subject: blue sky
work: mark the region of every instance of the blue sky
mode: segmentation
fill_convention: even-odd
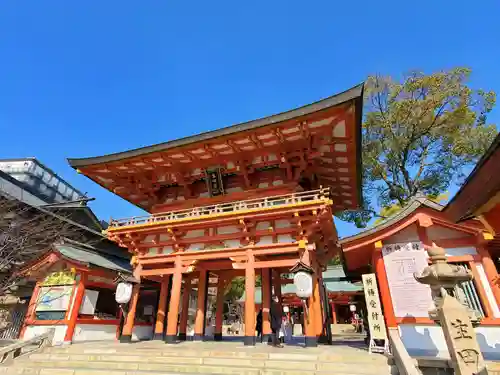
[[[408,70],[419,69],[429,72],[456,66],[470,66],[473,70],[472,86],[500,92],[500,26],[498,19],[500,4],[497,0],[484,0],[473,3],[462,1],[303,1],[127,1],[33,1],[0,1],[0,158],[35,156],[81,190],[98,199],[91,205],[98,216],[105,219],[139,214],[139,210],[76,173],[67,165],[66,158],[100,155],[161,142],[225,126],[282,111],[317,100],[348,88],[364,80],[368,74],[379,73],[397,76]],[[350,224],[338,223],[339,234],[347,235],[357,231]],[[500,111],[498,107],[490,117],[492,123],[500,123]]]

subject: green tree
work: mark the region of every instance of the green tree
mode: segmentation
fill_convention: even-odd
[[[239,277],[233,278],[226,288],[225,293],[225,299],[227,300],[234,301],[239,299],[242,297],[245,290],[245,277]],[[261,287],[261,279],[260,275],[256,275],[255,286],[257,287]]]
[[[496,95],[493,91],[474,90],[467,85],[471,70],[464,68],[457,68],[447,71],[439,72],[428,75],[420,72],[414,72],[407,75],[399,82],[390,77],[372,76],[368,78],[365,87],[365,113],[362,132],[363,162],[363,187],[366,207],[361,211],[341,214],[341,219],[353,221],[362,228],[373,216],[377,216],[371,205],[370,197],[376,197],[378,206],[384,209],[395,205],[402,207],[418,192],[432,198],[447,190],[452,183],[458,183],[464,176],[464,168],[473,165],[490,145],[497,132],[495,126],[487,123],[487,115],[495,105]]]

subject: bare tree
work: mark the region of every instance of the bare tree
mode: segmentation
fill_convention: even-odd
[[[13,198],[0,195],[0,296],[8,294],[19,281],[18,270],[28,262],[37,259],[50,249],[51,245],[65,238],[76,240],[85,240],[88,234],[99,234],[74,222],[67,216],[55,213],[39,207],[34,207]]]

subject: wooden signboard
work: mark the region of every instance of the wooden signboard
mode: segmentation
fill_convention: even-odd
[[[362,279],[367,310],[368,317],[368,322],[370,333],[370,337],[369,352],[388,352],[388,340],[384,317],[382,312],[378,287],[376,277],[374,273],[362,275]]]

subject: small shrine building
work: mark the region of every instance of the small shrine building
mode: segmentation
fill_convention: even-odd
[[[426,249],[435,246],[444,248],[449,262],[460,265],[472,271],[474,280],[458,285],[455,294],[459,300],[473,310],[481,322],[476,331],[481,349],[486,359],[500,359],[500,288],[495,282],[499,277],[488,248],[491,244],[493,237],[478,219],[468,219],[457,224],[445,214],[444,207],[423,197],[416,197],[399,212],[362,233],[341,240],[346,270],[349,276],[354,277],[372,272],[376,274],[386,328],[397,328],[403,343],[410,355],[417,356],[448,357],[448,350],[441,328],[429,318],[428,312],[433,305],[429,286],[418,283],[413,276],[414,272],[420,272],[429,262]]]
[[[308,301],[309,318],[305,325],[306,346],[316,346],[327,316],[324,311],[325,301],[320,292],[322,270],[338,250],[333,214],[338,211],[360,208],[361,193],[360,146],[363,86],[359,85],[342,93],[294,110],[205,133],[151,146],[104,156],[68,160],[71,166],[103,187],[150,213],[146,216],[111,220],[107,236],[131,252],[135,278],[140,282],[135,284],[120,341],[131,341],[140,290],[145,280],[158,283],[161,290],[155,317],[154,338],[171,343],[186,339],[190,288],[197,288],[197,305],[193,340],[202,340],[205,335],[208,286],[217,287],[215,339],[222,340],[223,298],[225,285],[236,276],[245,276],[245,345],[255,345],[255,274],[261,274],[264,314],[264,334],[271,333],[267,317],[271,300],[271,290],[281,290],[281,274],[290,272],[296,266],[312,271],[313,292]]]

